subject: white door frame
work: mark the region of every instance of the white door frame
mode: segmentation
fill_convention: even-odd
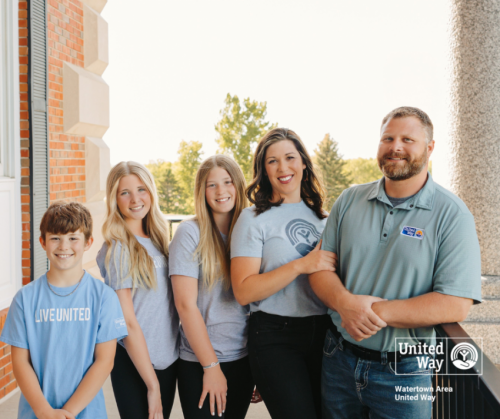
[[[0,238],[5,245],[0,245],[0,306],[0,310],[10,306],[13,296],[22,286],[22,242],[20,164],[20,102],[19,79],[19,61],[18,10],[19,4],[17,0],[0,0],[0,38],[6,41],[0,45],[0,145],[1,149],[0,184],[0,194],[2,198],[2,205],[0,205],[0,230],[6,233],[6,237]]]

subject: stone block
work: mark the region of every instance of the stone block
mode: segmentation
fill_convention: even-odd
[[[105,81],[99,76],[80,67],[65,62],[63,69],[63,90],[64,98],[63,102],[64,118],[64,133],[92,137],[102,138],[109,127],[109,87]]]
[[[87,202],[102,201],[105,196],[107,176],[110,170],[110,149],[101,138],[87,137],[85,143],[86,167],[85,165],[86,191],[86,196]]]
[[[482,294],[483,298],[493,297],[500,298],[500,277],[496,276],[482,276]]]
[[[82,2],[90,7],[96,11],[96,12],[101,13],[107,2],[107,0],[82,0]]]
[[[108,43],[108,23],[95,10],[83,4],[84,20],[84,65],[86,69],[101,76],[109,64]]]
[[[95,276],[98,270],[96,262],[97,253],[101,248],[104,242],[104,239],[102,235],[102,226],[105,220],[106,214],[106,202],[101,200],[96,202],[88,202],[84,203],[91,214],[93,222],[93,234],[94,242],[90,249],[84,253],[82,261],[84,269],[90,272]]]
[[[473,305],[470,310],[467,321],[476,322],[500,322],[500,299],[488,298],[483,298],[483,302],[477,305]]]

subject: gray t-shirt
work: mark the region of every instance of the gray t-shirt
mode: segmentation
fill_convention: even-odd
[[[265,273],[278,268],[292,261],[307,255],[316,245],[326,224],[326,219],[320,220],[316,215],[302,200],[300,203],[282,204],[278,207],[273,207],[256,217],[254,206],[243,210],[234,228],[231,243],[231,258],[240,257],[250,257],[261,258],[260,273]],[[283,316],[300,317],[325,314],[328,310],[311,289],[307,274],[301,274],[287,286],[273,295],[263,300],[251,303],[250,308],[251,312],[262,311]]]
[[[226,290],[221,282],[217,282],[211,290],[204,285],[202,267],[198,259],[193,258],[200,239],[199,227],[197,221],[189,220],[180,224],[170,245],[169,263],[170,267],[170,275],[182,275],[198,279],[198,292],[197,305],[205,322],[211,343],[219,361],[224,362],[234,361],[245,357],[248,353],[247,347],[248,321],[249,307],[240,305],[235,299],[232,289]],[[197,362],[198,360],[188,341],[181,324],[181,337],[180,358],[187,361]],[[225,241],[227,236],[222,235]]]
[[[136,236],[139,242],[153,259],[156,269],[157,290],[152,289],[136,288],[132,296],[135,314],[144,335],[147,345],[150,358],[154,368],[158,370],[164,370],[177,360],[179,355],[179,318],[175,307],[171,283],[168,274],[168,265],[166,256],[156,248],[150,239]],[[120,267],[121,243],[115,243],[114,258],[117,267],[111,258],[110,262],[109,273],[104,265],[108,246],[104,243],[97,256],[97,263],[105,283],[115,290],[132,288],[132,277],[120,278]],[[127,257],[128,253],[124,252],[124,273],[128,272]],[[118,341],[123,346],[124,342]]]

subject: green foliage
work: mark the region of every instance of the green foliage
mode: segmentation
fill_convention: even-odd
[[[216,141],[219,146],[219,152],[232,156],[240,166],[246,178],[247,182],[252,179],[252,168],[253,152],[258,141],[267,131],[277,126],[277,124],[271,124],[265,120],[267,112],[267,103],[254,101],[249,98],[244,99],[242,105],[238,96],[232,96],[228,93],[225,100],[225,106],[220,112],[221,118],[219,122],[215,125],[215,129],[219,135]]]
[[[152,174],[155,180],[156,187],[158,192],[159,204],[161,211],[166,214],[179,214],[179,208],[180,192],[178,184],[174,174],[172,163],[160,159],[156,161],[151,161],[146,166]]]
[[[321,176],[326,192],[326,197],[324,207],[329,212],[331,208],[342,191],[351,185],[351,180],[348,171],[345,170],[345,163],[340,154],[338,148],[338,143],[327,133],[318,145],[318,147],[315,151],[314,162]]]
[[[178,152],[179,158],[173,165],[173,171],[178,187],[179,192],[178,209],[177,214],[195,214],[194,203],[194,190],[196,173],[200,165],[203,152],[201,151],[202,143],[197,141],[193,141],[187,142],[183,140],[180,144]]]
[[[378,166],[377,159],[373,158],[370,159],[359,158],[353,159],[346,160],[346,163],[344,167],[345,172],[350,174],[353,185],[368,183],[379,179],[383,176]]]

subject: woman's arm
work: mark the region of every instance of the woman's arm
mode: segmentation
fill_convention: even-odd
[[[126,349],[134,365],[147,387],[148,393],[149,419],[163,419],[163,414],[160,389],[158,380],[150,359],[146,342],[141,328],[135,315],[132,299],[131,288],[121,289],[116,291],[119,299],[126,323],[128,332],[128,336],[123,339]]]
[[[321,244],[321,240],[315,248],[306,256],[292,261],[274,270],[265,273],[259,274],[261,263],[261,258],[251,257],[236,257],[231,260],[231,278],[234,295],[239,304],[244,305],[267,298],[289,285],[295,278],[301,274],[309,274],[320,271],[335,271],[336,259],[336,255],[331,252],[320,250]]]
[[[27,349],[11,346],[13,370],[15,376],[22,393],[33,410],[37,418],[42,419],[74,419],[74,415],[62,409],[53,409],[44,396],[37,377],[31,363],[29,350]]]
[[[94,362],[85,375],[73,394],[62,408],[76,416],[91,402],[102,387],[106,379],[109,375],[113,367],[116,348],[116,338],[109,341],[96,344],[95,349],[95,357]]]
[[[210,341],[207,329],[203,318],[197,305],[198,289],[198,279],[186,276],[178,275],[172,275],[171,277],[176,307],[179,314],[182,326],[190,345],[194,352],[198,360],[202,366],[207,366],[214,362],[218,362],[217,357]],[[226,404],[227,382],[225,377],[219,365],[204,370],[203,389],[199,403],[200,409],[203,404],[207,394],[210,394],[210,410],[213,416],[215,411],[215,403],[217,404],[219,416],[225,411]]]

